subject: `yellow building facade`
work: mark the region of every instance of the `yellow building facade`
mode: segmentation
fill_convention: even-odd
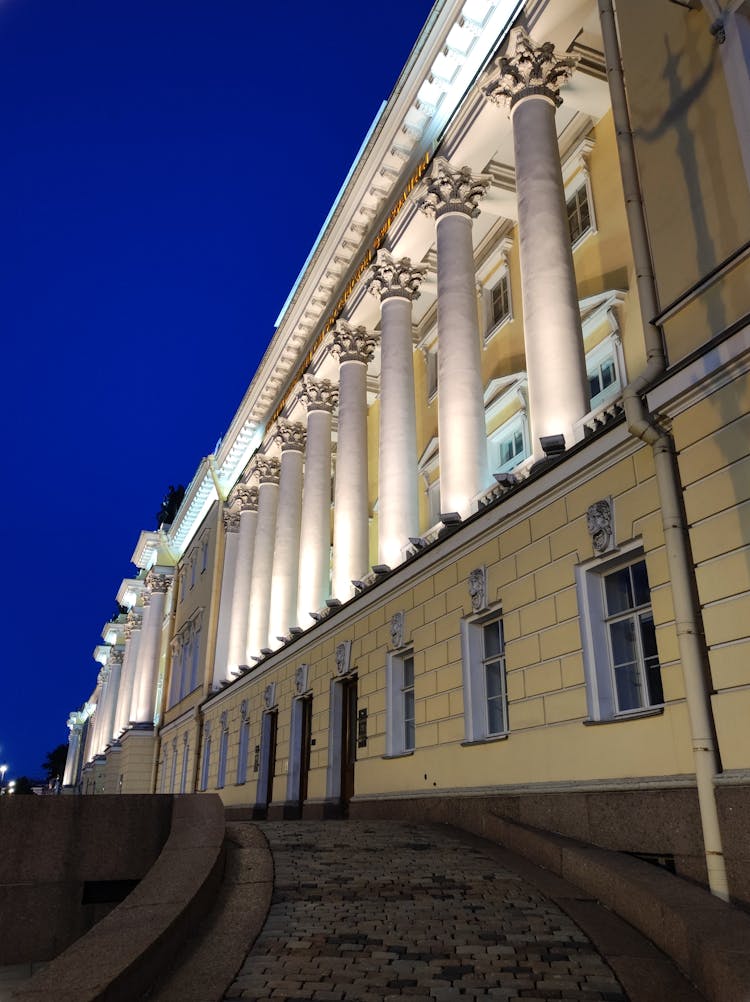
[[[203,461],[172,524],[142,535],[133,558],[139,573],[122,584],[118,599],[127,612],[104,628],[97,688],[72,719],[66,787],[89,792],[219,792],[228,809],[258,817],[401,816],[444,819],[486,810],[668,864],[723,896],[750,901],[750,877],[741,834],[748,803],[750,680],[748,668],[750,304],[750,22],[741,3],[718,20],[700,6],[560,0],[511,5],[488,1],[438,3],[285,308],[265,356],[216,454]]]

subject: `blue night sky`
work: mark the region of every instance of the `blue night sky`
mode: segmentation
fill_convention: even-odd
[[[9,766],[7,777],[40,775],[45,753],[67,739],[66,717],[91,694],[98,669],[92,655],[122,579],[135,571],[129,561],[141,529],[151,529],[167,486],[190,481],[201,459],[225,432],[273,330],[273,324],[382,100],[387,98],[430,10],[430,0],[381,0],[376,4],[286,2],[272,5],[236,0],[0,0],[0,319],[4,349],[2,525],[3,540],[0,760]]]

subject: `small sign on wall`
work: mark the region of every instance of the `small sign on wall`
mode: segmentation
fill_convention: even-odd
[[[358,748],[364,748],[367,744],[367,708],[363,708],[358,711],[357,718],[357,734]]]

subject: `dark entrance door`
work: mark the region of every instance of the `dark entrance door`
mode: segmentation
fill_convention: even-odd
[[[263,792],[263,798],[266,808],[273,800],[273,784],[275,775],[277,732],[277,715],[275,711],[266,714],[265,724],[267,729],[265,745],[265,770],[265,780]]]
[[[300,748],[299,753],[300,770],[299,787],[299,802],[300,812],[308,794],[308,779],[310,764],[312,717],[312,698],[301,700]]]
[[[349,803],[354,793],[354,777],[356,757],[357,739],[356,727],[357,709],[357,680],[356,677],[342,681],[342,706],[341,767],[341,802],[344,813],[346,814]]]

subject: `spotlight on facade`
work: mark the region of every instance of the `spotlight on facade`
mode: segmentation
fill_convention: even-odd
[[[391,569],[390,566],[383,564],[379,564],[377,565],[373,565],[372,568],[373,573],[377,576],[381,576],[390,573]]]
[[[561,434],[556,435],[540,436],[540,442],[546,458],[553,458],[562,455],[565,451],[565,437]]]
[[[262,661],[263,657],[258,655],[258,656],[253,655],[255,656],[251,656],[253,661],[258,662]]]
[[[321,613],[315,612],[310,612],[309,614],[314,621],[317,622],[323,621],[324,617]]]
[[[269,656],[274,653],[272,649],[267,647],[264,647],[260,649],[260,653],[265,657]]]
[[[426,548],[428,544],[426,540],[421,537],[409,537],[409,542],[414,546],[416,550],[420,550]]]
[[[330,609],[335,609],[341,607],[342,603],[340,599],[334,598],[330,598],[326,600],[326,606]]]
[[[289,627],[289,631],[291,638],[295,639],[303,634],[304,630],[302,628],[295,626]]]
[[[285,644],[289,643],[291,641],[291,637],[289,636],[277,636],[277,638],[276,638],[280,643]]]
[[[462,518],[458,512],[446,512],[440,514],[440,520],[444,526],[452,526],[461,524]]]
[[[360,580],[356,580],[352,579],[352,584],[357,591],[360,592],[364,591],[367,587],[366,583]]]

